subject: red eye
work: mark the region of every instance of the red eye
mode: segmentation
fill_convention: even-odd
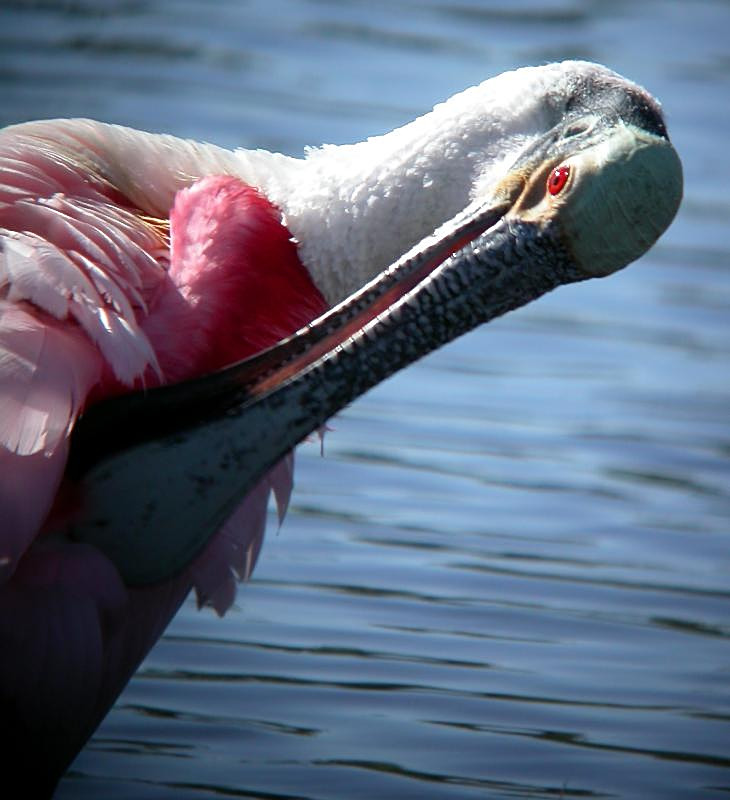
[[[554,169],[551,173],[547,181],[547,189],[551,195],[556,195],[560,193],[566,184],[568,180],[570,172],[570,167],[563,165]]]

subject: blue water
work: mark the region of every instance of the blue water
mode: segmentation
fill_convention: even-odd
[[[511,67],[573,56],[600,61],[650,88],[663,101],[672,137],[685,166],[686,198],[675,224],[646,258],[611,279],[569,287],[471,334],[386,382],[335,419],[322,459],[317,443],[300,446],[293,507],[278,535],[274,519],[256,573],[224,620],[186,604],[59,787],[57,798],[472,798],[723,798],[730,794],[730,6],[727,2],[391,2],[206,2],[202,0],[5,0],[0,15],[0,123],[52,116],[82,115],[233,145],[271,148],[298,155],[306,144],[355,141],[405,122],[456,91]]]

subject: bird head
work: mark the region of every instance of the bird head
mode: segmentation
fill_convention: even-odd
[[[262,189],[283,211],[286,224],[298,242],[300,255],[318,287],[333,305],[348,296],[439,227],[463,213],[466,208],[509,199],[513,205],[511,218],[547,219],[552,211],[559,214],[579,258],[595,265],[589,274],[603,274],[616,259],[618,243],[624,245],[621,267],[645,251],[673,217],[681,196],[681,166],[669,143],[660,105],[647,91],[605,67],[590,62],[568,61],[539,67],[527,67],[502,74],[459,93],[421,117],[390,132],[353,145],[327,146],[309,151],[299,170],[268,173]],[[564,162],[569,162],[568,181],[560,192],[546,196],[547,177]]]

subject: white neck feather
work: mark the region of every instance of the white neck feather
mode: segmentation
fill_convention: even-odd
[[[242,177],[255,184],[283,210],[286,224],[299,243],[300,253],[314,280],[330,302],[336,302],[359,287],[462,208],[490,184],[506,161],[511,163],[520,151],[554,123],[554,106],[546,102],[546,95],[564,93],[571,75],[597,65],[565,63],[508,72],[452,97],[429,113],[392,132],[354,145],[327,146],[309,151],[304,161],[259,151],[236,151]]]

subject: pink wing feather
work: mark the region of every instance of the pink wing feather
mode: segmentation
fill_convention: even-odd
[[[221,177],[195,181],[205,175],[229,173],[235,170],[234,154],[216,148],[87,121],[51,121],[17,126],[0,132],[0,588],[0,710],[7,723],[57,752],[57,774],[91,733],[192,587],[200,602],[223,614],[235,598],[236,580],[250,576],[263,538],[268,497],[273,488],[281,517],[292,489],[292,457],[288,457],[266,476],[183,576],[149,589],[125,588],[112,564],[94,548],[38,535],[63,479],[69,433],[87,402],[135,386],[187,378],[249,354],[296,330],[324,310],[326,304],[297,258],[296,248],[276,209],[237,178]],[[174,203],[171,234],[175,244],[172,266],[166,225]]]
[[[0,453],[0,514],[4,530],[0,547],[0,582],[11,574],[20,558],[34,539],[50,509],[59,486],[65,465],[67,437],[91,389],[98,380],[102,369],[102,357],[79,331],[63,327],[59,321],[39,318],[28,305],[0,301]]]

